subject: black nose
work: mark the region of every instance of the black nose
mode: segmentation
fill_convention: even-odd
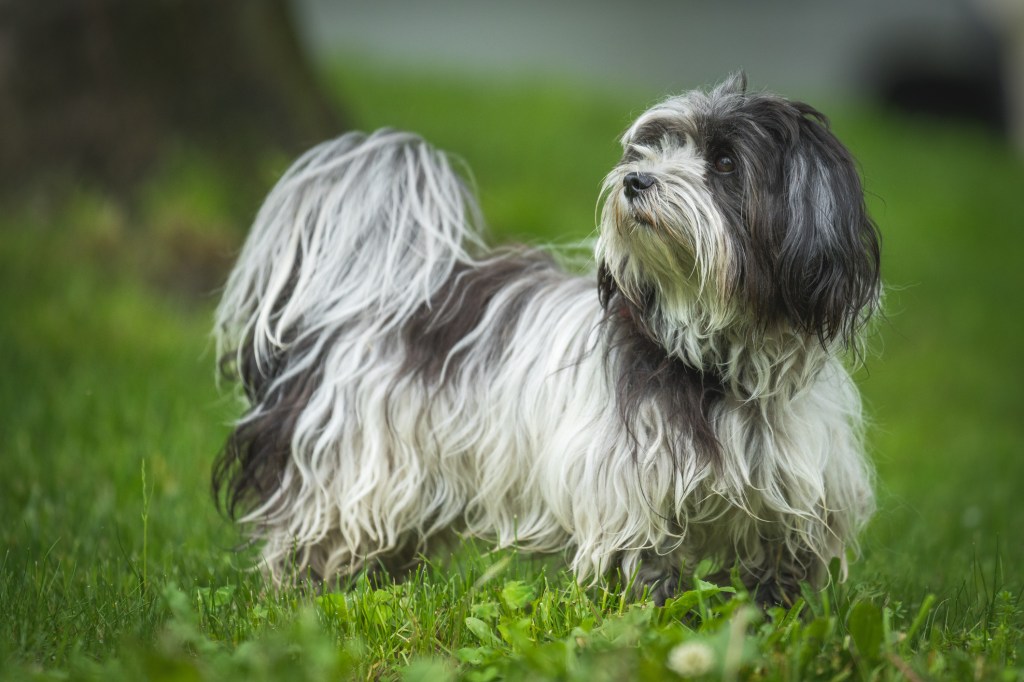
[[[623,183],[625,189],[625,193],[628,198],[633,199],[642,192],[655,184],[655,179],[650,175],[634,172],[629,172],[624,176]]]

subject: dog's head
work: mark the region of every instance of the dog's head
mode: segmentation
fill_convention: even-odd
[[[736,74],[710,92],[695,91],[663,101],[642,114],[622,136],[623,158],[606,177],[598,252],[606,303],[619,291],[634,313],[651,325],[702,324],[707,335],[729,328],[794,331],[816,337],[824,344],[849,343],[876,306],[879,294],[880,237],[865,208],[861,184],[852,156],[830,131],[825,117],[810,106],[769,94],[747,94],[745,75]]]

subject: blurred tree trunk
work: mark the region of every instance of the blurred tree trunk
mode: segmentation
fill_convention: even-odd
[[[75,174],[117,190],[127,189],[150,168],[168,142],[187,140],[245,163],[271,147],[293,153],[342,130],[343,122],[318,84],[304,55],[285,0],[0,0],[0,183],[9,190],[54,169]]]

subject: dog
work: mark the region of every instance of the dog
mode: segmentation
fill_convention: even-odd
[[[487,249],[474,196],[448,157],[413,134],[388,130],[346,134],[306,152],[267,196],[225,287],[215,320],[222,371],[240,382],[248,402],[213,470],[214,495],[262,548],[262,565],[275,581],[346,578],[363,569],[403,570],[436,539],[453,532],[539,553],[564,551],[577,580],[590,584],[620,574],[660,604],[675,593],[702,559],[736,573],[764,603],[789,603],[805,581],[816,587],[829,579],[829,564],[856,556],[858,534],[873,512],[872,470],[863,450],[861,400],[845,364],[860,357],[866,326],[880,306],[880,234],[867,212],[856,164],[817,109],[769,93],[749,93],[742,72],[715,87],[668,98],[642,113],[621,138],[624,154],[603,182],[595,264],[590,275],[570,274],[542,249]]]

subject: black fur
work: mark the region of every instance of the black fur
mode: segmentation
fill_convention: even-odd
[[[784,321],[827,344],[836,339],[849,346],[877,300],[880,276],[880,237],[864,206],[863,191],[853,158],[829,130],[827,119],[813,107],[764,94],[729,101],[733,107],[706,121],[702,136],[709,167],[718,154],[730,154],[737,162],[737,170],[728,176],[709,171],[708,182],[721,212],[729,218],[740,259],[733,286],[763,328],[775,326]]]
[[[446,377],[457,377],[467,351],[461,349],[453,352],[459,342],[480,325],[495,296],[517,281],[516,295],[489,322],[490,334],[497,334],[498,343],[491,344],[489,351],[494,354],[493,361],[497,361],[521,316],[523,306],[549,278],[543,275],[560,272],[551,256],[539,251],[512,250],[472,267],[463,265],[457,267],[438,290],[429,304],[423,305],[403,328],[403,338],[406,356],[401,373],[417,375],[430,384],[437,384],[443,379],[442,372],[447,369]]]
[[[274,356],[265,368],[257,365],[250,338],[243,349],[243,365],[235,366],[236,353],[229,353],[220,361],[220,371],[227,380],[241,382],[252,406],[238,423],[223,447],[215,463],[212,476],[212,489],[219,506],[232,518],[268,499],[281,485],[280,477],[291,455],[291,441],[298,418],[322,379],[321,362],[313,362],[311,371],[294,374],[281,381],[276,381],[288,367],[288,352],[282,352]],[[305,353],[311,341],[306,341],[306,347],[297,346],[291,353],[298,355]]]
[[[632,302],[622,295],[606,266],[602,264],[598,272],[598,295],[606,313],[604,323],[608,337],[608,354],[617,353],[615,361],[608,357],[606,366],[614,369],[615,392],[618,410],[622,422],[633,438],[643,403],[652,401],[667,408],[675,423],[684,426],[679,430],[680,440],[676,448],[677,459],[687,441],[692,443],[695,453],[706,462],[717,466],[720,446],[711,421],[712,407],[725,393],[721,377],[714,373],[701,371],[672,356],[652,340],[644,321],[647,316],[643,305]]]

